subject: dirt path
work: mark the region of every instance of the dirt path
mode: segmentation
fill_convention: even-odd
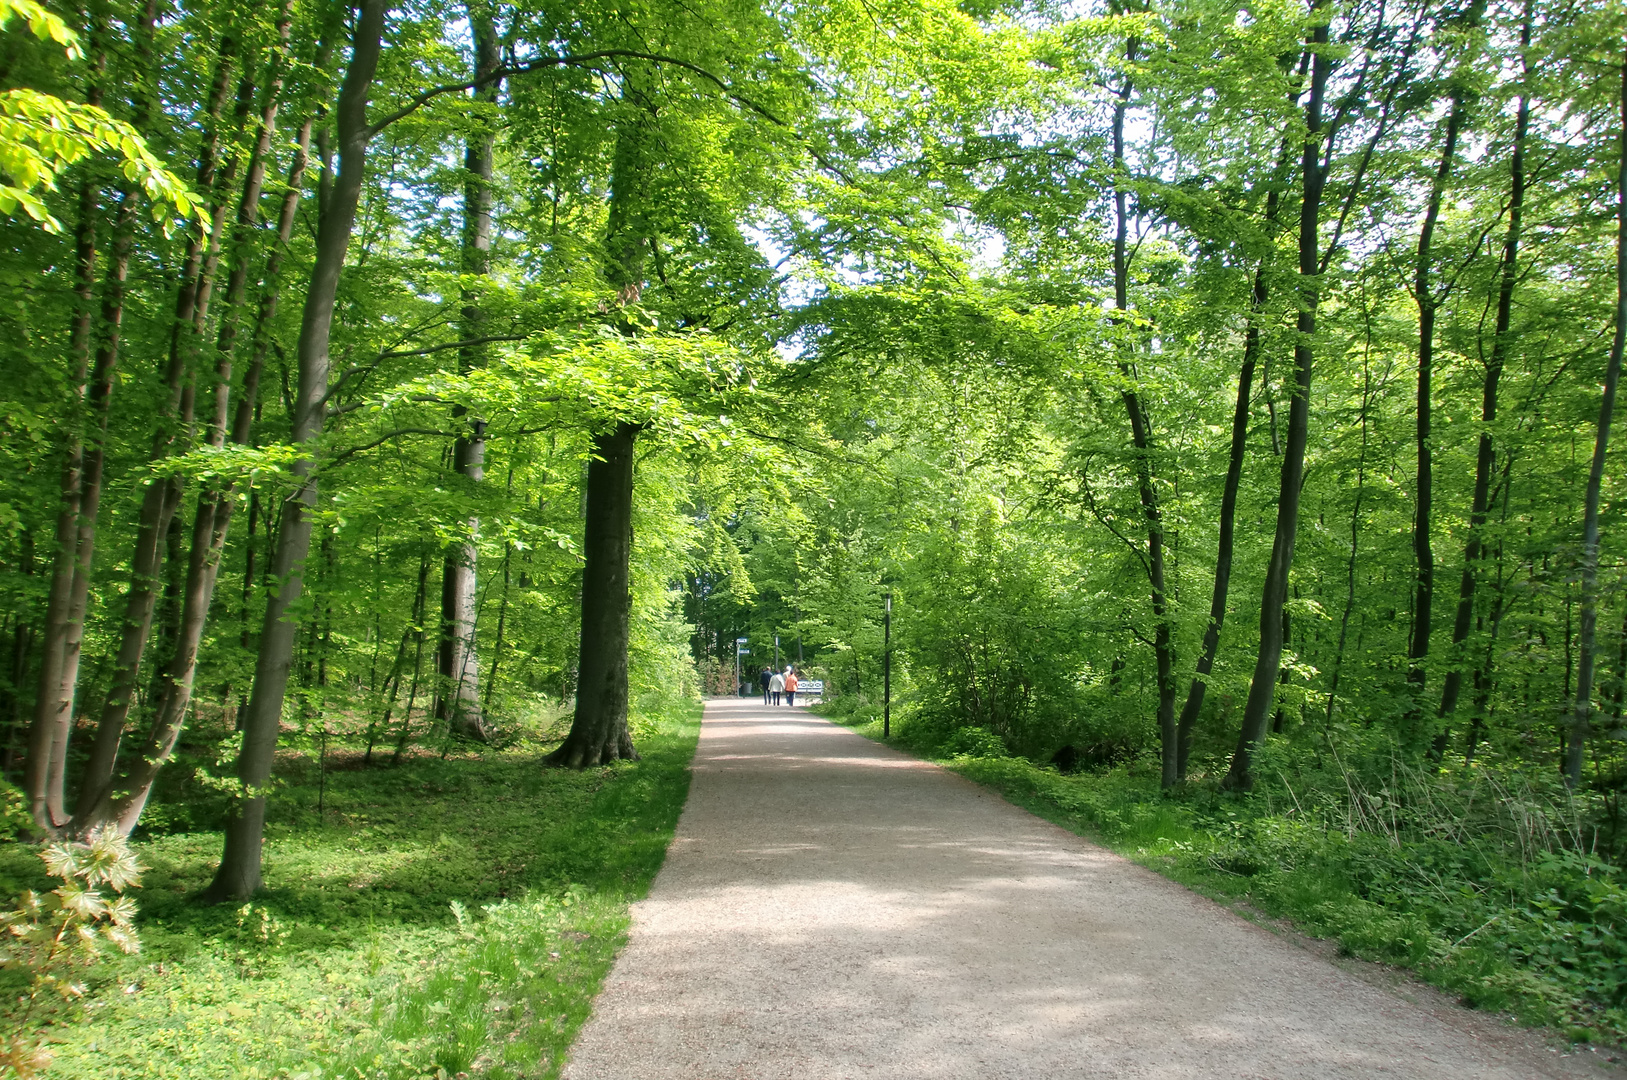
[[[689,799],[668,858],[647,900],[636,906],[632,935],[572,1053],[567,1080],[937,1078],[1210,1078],[1303,1077],[1532,1078],[1622,1075],[1548,1049],[1535,1036],[1418,994],[1415,1001],[1369,983],[1201,897],[1024,812],[947,771],[904,756],[802,711],[724,699],[708,703]]]

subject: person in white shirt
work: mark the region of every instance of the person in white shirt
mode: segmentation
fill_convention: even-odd
[[[769,690],[773,705],[780,705],[782,692],[784,691],[785,679],[783,675],[777,672],[772,675],[769,685]]]

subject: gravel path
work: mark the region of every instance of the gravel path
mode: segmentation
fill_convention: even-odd
[[[1546,1048],[1538,1038],[1415,991],[1393,991],[1356,977],[1295,943],[1005,802],[954,774],[896,752],[799,710],[727,699],[708,703],[689,798],[672,848],[648,899],[635,906],[632,935],[572,1052],[566,1080],[762,1080],[1076,1078],[1416,1077],[1514,1080],[1623,1074]]]

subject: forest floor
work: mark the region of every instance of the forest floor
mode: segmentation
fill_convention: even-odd
[[[247,906],[210,906],[197,899],[219,861],[220,836],[202,829],[138,839],[135,853],[148,868],[137,898],[143,952],[98,966],[85,1002],[50,1031],[51,1080],[213,1080],[246,1078],[396,1080],[473,1075],[495,1080],[554,1077],[626,932],[629,903],[643,895],[661,863],[686,795],[700,708],[685,704],[673,716],[639,725],[640,761],[576,773],[540,765],[545,746],[525,745],[476,753],[417,752],[395,767],[363,768],[360,750],[330,751],[324,773],[304,755],[286,754],[279,764],[266,845],[266,890]],[[33,847],[0,843],[0,894],[50,887]]]
[[[1217,1077],[1274,1076],[1316,1077],[1519,1078],[1623,1075],[1588,1056],[1562,1054],[1537,1035],[1400,984],[1376,986],[1279,934],[1019,808],[955,773],[881,745],[798,709],[766,708],[752,699],[708,702],[688,802],[667,860],[648,898],[634,906],[633,930],[564,1071],[569,1080],[739,1077],[772,1078]]]

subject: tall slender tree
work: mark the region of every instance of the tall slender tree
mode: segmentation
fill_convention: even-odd
[[[1312,24],[1307,44],[1312,55],[1311,72],[1304,108],[1305,132],[1301,156],[1302,194],[1298,235],[1299,274],[1296,287],[1299,309],[1294,354],[1294,382],[1281,469],[1274,540],[1262,591],[1260,622],[1260,649],[1242,719],[1238,744],[1225,780],[1226,786],[1245,790],[1253,786],[1251,767],[1255,747],[1265,737],[1270,723],[1283,648],[1283,613],[1296,540],[1306,452],[1318,306],[1321,294],[1320,213],[1328,173],[1322,152],[1327,139],[1322,112],[1332,63],[1327,0],[1312,0],[1310,11]]]

